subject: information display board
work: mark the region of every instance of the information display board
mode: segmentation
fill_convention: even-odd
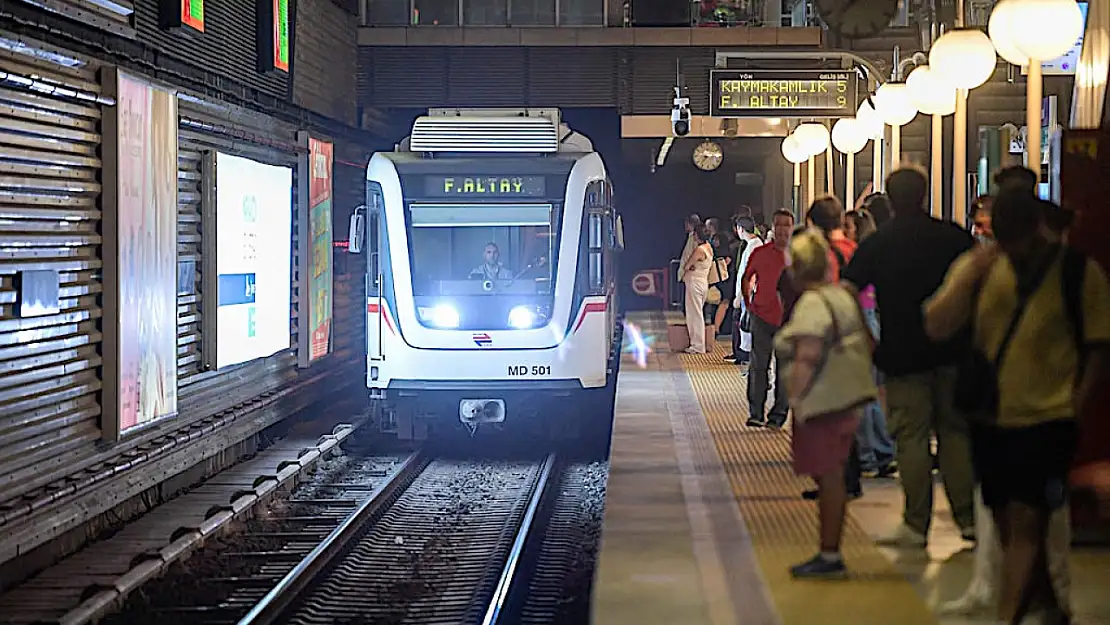
[[[275,166],[223,153],[216,153],[216,218],[218,287],[216,364],[218,368],[268,356],[290,347],[291,309],[292,168]]]
[[[853,70],[745,70],[717,69],[710,72],[710,115],[716,117],[770,117],[781,118],[804,117],[851,117],[855,115],[859,100],[859,75]]]

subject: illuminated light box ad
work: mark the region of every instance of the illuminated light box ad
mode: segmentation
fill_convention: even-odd
[[[222,153],[216,153],[217,286],[217,368],[265,357],[290,347],[291,301],[292,168],[274,166]]]

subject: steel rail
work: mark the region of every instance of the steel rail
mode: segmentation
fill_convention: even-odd
[[[350,543],[353,537],[359,533],[376,514],[393,499],[393,495],[407,487],[427,466],[429,460],[422,452],[418,451],[410,455],[387,482],[380,485],[373,494],[338,526],[274,587],[239,621],[237,625],[268,625],[277,621],[289,607]]]
[[[545,460],[524,515],[491,600],[481,623],[483,625],[497,625],[501,617],[506,614],[505,605],[516,576],[518,565],[524,552],[524,548],[530,536],[538,510],[547,492],[550,479],[556,460],[555,454],[549,454]]]

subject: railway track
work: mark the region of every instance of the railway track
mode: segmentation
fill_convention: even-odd
[[[178,625],[236,623],[287,574],[359,506],[375,498],[409,467],[413,456],[401,454],[367,454],[355,451],[327,463],[289,497],[274,501],[248,521],[236,524],[227,535],[214,537],[188,559],[173,565],[164,577],[149,582],[129,597],[119,612],[107,616],[102,622],[107,625],[137,624]]]
[[[579,563],[573,530],[584,493],[591,493],[599,512],[601,499],[588,477],[605,473],[601,465],[576,465],[563,469],[552,454],[540,461],[508,461],[431,459],[416,453],[370,479],[356,472],[319,485],[303,496],[289,500],[288,506],[318,506],[324,519],[297,509],[285,517],[280,510],[257,526],[193,565],[191,585],[166,577],[161,589],[136,598],[109,622],[121,623],[265,625],[269,623],[359,625],[450,623],[488,625],[526,622],[555,622],[566,591],[561,582]],[[547,521],[558,517],[561,529],[548,535]],[[320,488],[337,488],[342,494],[323,497]]]

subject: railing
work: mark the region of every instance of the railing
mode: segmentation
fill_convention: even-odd
[[[754,27],[763,26],[784,27],[817,26],[810,0],[360,0],[363,26],[400,27],[436,26],[457,27],[590,27]]]
[[[813,27],[821,25],[810,0],[360,0],[362,26],[395,27],[419,27],[430,26],[453,27],[790,27]],[[891,26],[907,26],[909,0],[902,0],[900,11]]]
[[[607,0],[362,0],[362,25],[367,26],[400,27],[437,26],[505,27],[510,26],[533,27],[565,26],[569,27],[604,26],[607,20]]]

